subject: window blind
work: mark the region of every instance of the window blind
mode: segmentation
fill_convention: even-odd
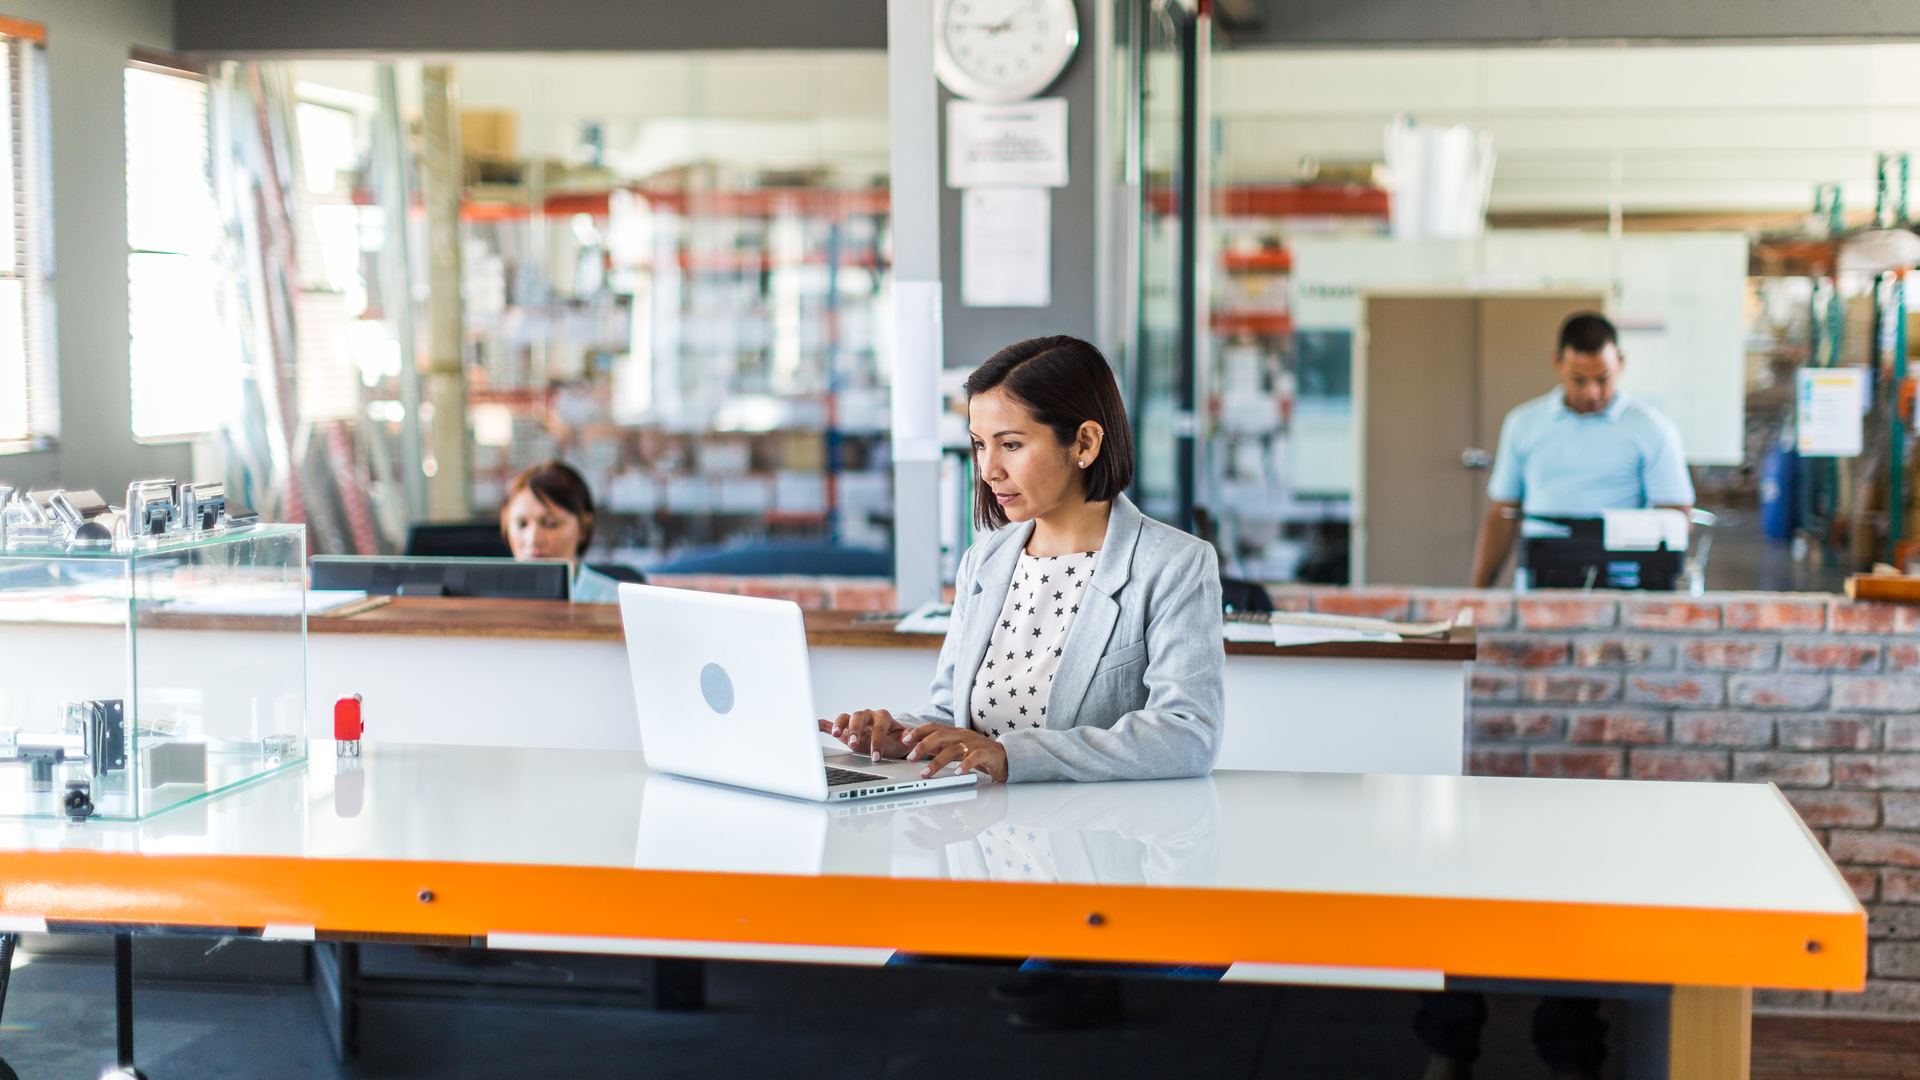
[[[218,300],[220,279],[214,257],[221,233],[212,180],[208,84],[201,76],[131,65],[125,70],[129,314],[132,427],[136,439],[160,441],[185,438],[217,429],[224,420],[229,387],[230,350],[224,347]]]
[[[44,31],[35,24],[0,19],[0,84],[4,85],[6,121],[0,147],[0,299],[0,450],[35,449],[49,444],[59,435],[59,402],[52,319],[52,253],[49,205],[50,172]]]

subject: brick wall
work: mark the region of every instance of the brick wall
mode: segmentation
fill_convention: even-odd
[[[890,579],[861,577],[826,577],[793,575],[756,577],[725,575],[650,575],[647,582],[660,586],[788,600],[805,609],[874,611],[896,611],[896,591]]]
[[[1471,607],[1480,634],[1469,705],[1469,772],[1486,775],[1776,783],[1824,845],[1870,913],[1870,974],[1864,994],[1761,992],[1755,1004],[1770,1009],[1920,1015],[1920,632],[1920,607],[1854,602],[1826,594],[1719,593],[1696,597],[1655,594],[1377,588],[1348,589],[1278,585],[1269,587],[1280,608],[1420,620],[1445,619]]]

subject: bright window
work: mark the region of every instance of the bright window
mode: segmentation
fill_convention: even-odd
[[[0,65],[8,120],[0,127],[0,148],[8,167],[0,170],[0,452],[33,449],[48,445],[59,434],[59,404],[53,333],[51,286],[52,250],[47,195],[50,184],[44,29],[37,24],[0,18]]]
[[[229,350],[224,345],[218,298],[221,278],[214,257],[222,233],[213,192],[209,130],[209,86],[200,75],[140,62],[125,69],[130,360],[132,433],[142,440],[182,439],[217,429],[226,418],[233,385]]]

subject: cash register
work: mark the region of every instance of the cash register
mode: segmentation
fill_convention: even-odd
[[[1541,588],[1672,591],[1683,582],[1696,592],[1704,587],[1703,574],[1710,534],[1703,534],[1699,551],[1689,560],[1690,525],[1711,526],[1715,515],[1701,511],[1685,512],[1675,509],[1607,510],[1596,516],[1513,515],[1521,521],[1522,536],[1514,583],[1516,591]]]

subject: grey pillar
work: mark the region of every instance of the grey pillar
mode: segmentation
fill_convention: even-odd
[[[934,0],[888,0],[888,27],[894,310],[896,333],[892,395],[891,449],[893,458],[895,580],[900,608],[910,610],[941,595],[938,486],[941,448],[938,431],[939,375],[942,365],[940,262],[939,122],[934,70]]]
[[[436,472],[428,480],[428,515],[435,520],[463,520],[472,515],[462,338],[461,260],[459,214],[463,176],[452,68],[432,64],[423,68],[422,191],[427,227],[429,354],[426,385],[428,403],[434,407],[429,448]]]
[[[374,130],[374,189],[388,224],[380,261],[384,308],[394,327],[401,361],[399,380],[406,421],[401,425],[399,474],[410,522],[430,519],[419,410],[423,399],[413,320],[413,297],[408,230],[405,226],[411,200],[409,192],[412,170],[394,63],[379,64],[377,86],[381,111]]]

